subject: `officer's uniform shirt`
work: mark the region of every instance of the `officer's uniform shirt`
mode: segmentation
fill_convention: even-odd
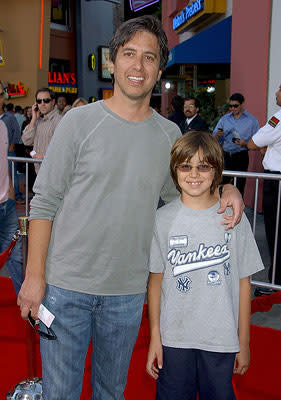
[[[259,147],[268,146],[263,160],[263,165],[265,170],[281,172],[281,110],[274,114],[274,115],[263,127],[258,130],[256,134],[252,138],[253,142]]]

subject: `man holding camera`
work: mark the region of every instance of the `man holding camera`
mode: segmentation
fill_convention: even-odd
[[[259,129],[259,123],[255,117],[244,109],[244,102],[245,100],[243,95],[239,93],[233,93],[229,100],[229,107],[231,112],[224,115],[219,121],[213,133],[217,138],[222,146],[224,151],[224,170],[241,171],[247,171],[249,162],[248,148],[239,146],[236,142],[237,139],[242,139],[248,142],[251,138]],[[245,178],[237,179],[237,187],[243,196],[246,180]],[[230,178],[224,178],[224,183],[229,183]]]
[[[32,118],[30,124],[25,127],[22,137],[23,143],[28,146],[33,146],[32,158],[43,159],[56,127],[61,119],[61,116],[55,107],[55,95],[49,88],[42,88],[37,90],[35,97],[36,101],[32,108]],[[39,171],[40,165],[36,162],[35,167],[36,174]]]

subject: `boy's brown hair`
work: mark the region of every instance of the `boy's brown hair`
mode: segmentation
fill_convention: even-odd
[[[215,190],[221,182],[224,163],[224,159],[222,147],[214,137],[209,132],[191,130],[178,139],[176,141],[171,149],[170,168],[171,175],[178,190],[181,192],[181,189],[178,184],[177,173],[177,166],[185,162],[189,162],[192,157],[201,149],[203,156],[202,162],[206,162],[214,168],[214,178],[210,189],[210,193],[213,194]]]

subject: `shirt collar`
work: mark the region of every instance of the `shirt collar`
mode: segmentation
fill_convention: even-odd
[[[58,114],[58,112],[56,108],[56,106],[54,109],[47,114],[43,116],[42,120],[45,121],[51,119],[57,114]]]
[[[197,112],[192,118],[187,118],[186,121],[187,124],[191,124],[189,123],[197,116]]]

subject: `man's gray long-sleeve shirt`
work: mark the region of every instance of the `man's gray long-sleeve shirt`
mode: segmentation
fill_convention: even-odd
[[[58,125],[35,183],[34,190],[36,194],[31,203],[30,219],[45,219],[54,220],[46,264],[46,278],[48,283],[63,288],[80,292],[101,295],[122,295],[145,292],[148,272],[148,261],[154,221],[159,195],[168,202],[178,195],[172,181],[169,171],[170,150],[174,142],[181,134],[177,126],[155,112],[144,122],[132,122],[123,119],[109,110],[102,101],[69,111]]]

